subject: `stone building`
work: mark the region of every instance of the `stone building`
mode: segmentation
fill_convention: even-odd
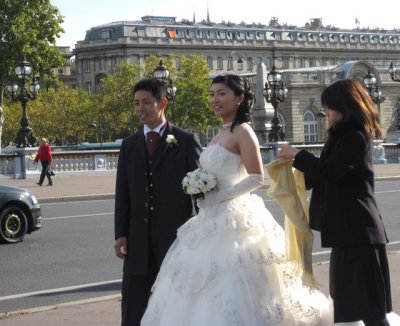
[[[116,66],[122,59],[134,64],[143,64],[149,55],[154,54],[161,57],[172,54],[185,55],[195,54],[203,56],[207,62],[212,74],[227,73],[234,73],[252,76],[263,73],[263,69],[270,70],[273,64],[281,73],[289,92],[285,102],[281,103],[278,109],[278,116],[285,129],[288,141],[301,143],[318,142],[324,139],[324,120],[318,120],[316,114],[321,108],[319,97],[324,86],[337,78],[352,77],[362,80],[369,70],[374,73],[385,100],[377,106],[384,129],[388,129],[393,119],[392,114],[398,105],[398,99],[400,83],[393,82],[386,70],[391,62],[398,65],[400,50],[400,31],[358,28],[349,30],[339,29],[332,26],[323,26],[321,19],[312,19],[303,27],[281,25],[277,18],[272,18],[268,25],[224,22],[215,24],[208,19],[198,23],[187,20],[177,21],[175,17],[145,16],[139,21],[120,21],[93,27],[87,31],[85,40],[78,41],[74,50],[76,67],[76,85],[93,92],[102,76],[113,73]],[[271,106],[260,98],[258,111],[265,109],[266,114],[260,114],[268,122],[271,117]],[[257,77],[258,83],[264,82],[263,78]],[[258,85],[257,89],[262,92],[262,86]],[[267,129],[269,123],[264,123]],[[264,142],[264,136],[260,139]]]

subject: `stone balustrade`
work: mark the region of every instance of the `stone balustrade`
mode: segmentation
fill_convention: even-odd
[[[63,151],[59,149],[53,152],[53,161],[52,166],[55,173],[66,175],[76,174],[103,173],[117,170],[117,166],[119,151],[118,149],[106,150],[83,150]],[[37,177],[41,170],[41,164],[34,164],[34,159],[37,152],[38,148],[16,148],[14,153],[0,154],[0,178],[11,178],[15,179]],[[395,163],[400,163],[400,145],[378,142],[374,144],[374,164]],[[265,164],[274,159],[281,143],[271,143],[260,148],[262,157]],[[318,156],[322,148],[323,144],[301,145],[296,145],[297,148],[302,148],[307,150]]]

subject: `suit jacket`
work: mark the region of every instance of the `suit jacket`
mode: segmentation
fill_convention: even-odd
[[[199,166],[199,157],[202,149],[197,136],[187,132],[170,124],[168,124],[151,159],[147,157],[144,134],[142,129],[136,133],[124,139],[121,146],[118,163],[116,183],[115,214],[115,239],[123,236],[128,238],[128,254],[124,261],[124,272],[136,275],[146,275],[149,254],[153,254],[156,260],[156,264],[160,266],[165,255],[176,236],[177,229],[189,219],[195,213],[193,201],[190,196],[183,193],[181,182],[187,172],[194,170]],[[178,144],[167,146],[166,137],[169,133],[174,135]]]
[[[374,178],[372,154],[372,144],[368,142],[363,133],[354,126],[348,123],[340,123],[334,129],[330,130],[329,141],[325,146],[319,158],[304,150],[296,154],[293,166],[305,173],[307,189],[313,188],[310,204],[310,227],[321,232],[321,242],[323,247],[355,246],[373,244],[384,244],[388,242],[385,230],[374,195]]]

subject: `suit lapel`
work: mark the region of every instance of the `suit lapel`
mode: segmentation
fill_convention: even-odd
[[[138,131],[138,137],[137,137],[135,142],[136,142],[135,146],[137,157],[135,158],[141,160],[146,166],[147,155],[146,151],[146,147],[144,134],[143,127],[142,129]]]

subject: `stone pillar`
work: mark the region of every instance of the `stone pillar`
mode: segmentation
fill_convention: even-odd
[[[400,97],[397,98],[397,102],[392,111],[391,124],[386,134],[386,142],[389,143],[393,143],[400,144]]]
[[[35,166],[33,163],[34,161],[34,157],[35,157],[38,150],[38,147],[27,147],[25,148],[16,148],[14,149],[15,153],[19,154],[20,160],[20,167],[15,169],[15,178],[18,179],[25,179],[30,175],[35,175],[39,173],[38,169],[38,165]]]
[[[267,78],[267,73],[266,68],[263,62],[260,62],[257,66],[257,73],[255,79],[255,96],[256,102],[254,107],[253,118],[253,128],[258,138],[260,145],[263,147],[268,140],[267,134],[271,128],[271,124],[270,122],[273,117],[274,112],[273,108],[271,104],[266,102],[262,92]]]

